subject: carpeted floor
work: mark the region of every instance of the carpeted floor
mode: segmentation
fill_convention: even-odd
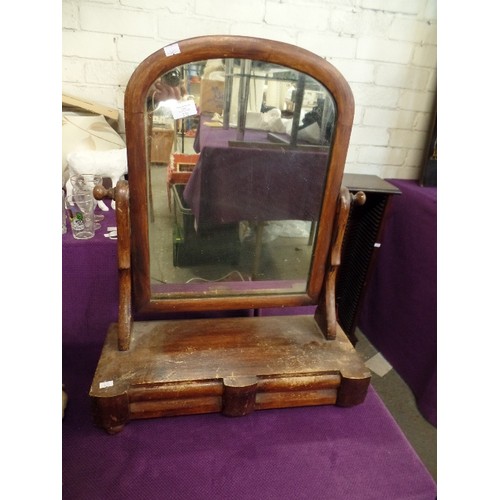
[[[372,372],[372,384],[388,409],[433,477],[437,482],[437,429],[422,416],[415,404],[415,398],[405,382],[368,340],[358,328],[356,334],[358,341],[356,349]]]

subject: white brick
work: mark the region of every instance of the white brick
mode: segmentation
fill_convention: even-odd
[[[424,41],[428,26],[426,22],[419,21],[412,17],[406,17],[402,18],[398,17],[393,20],[387,32],[389,39],[420,43]]]
[[[347,154],[346,163],[350,163],[352,164],[357,162],[357,158],[359,153],[359,150],[363,147],[361,146],[356,146],[352,144],[349,144],[348,152]]]
[[[416,46],[412,60],[412,64],[420,66],[431,68],[435,68],[437,63],[437,51],[436,46],[432,45]]]
[[[82,29],[92,31],[108,33],[121,34],[150,37],[156,35],[157,29],[156,15],[153,13],[119,7],[104,6],[97,4],[83,3],[80,8],[80,21]]]
[[[348,11],[335,8],[334,10],[332,9],[330,25],[331,30],[338,34],[347,35],[355,35],[359,33],[359,28],[361,17],[360,13],[353,12],[350,8]]]
[[[73,58],[63,57],[62,64],[62,81],[76,83],[81,83],[85,82],[85,68],[83,62],[84,60],[77,58]]]
[[[336,7],[332,7],[330,26],[334,32],[344,35],[350,35],[356,37],[369,34],[371,36],[383,37],[385,38],[395,15],[382,12],[363,9],[353,9],[352,7],[347,11]]]
[[[121,1],[119,0],[95,0],[95,3],[105,4],[112,5],[119,3],[121,3]],[[81,0],[72,0],[75,1],[78,3],[81,3]],[[83,1],[87,1],[89,0],[85,0]],[[62,0],[65,1],[67,0]],[[92,1],[94,0],[90,0]]]
[[[425,132],[399,129],[395,129],[390,131],[390,137],[389,146],[394,147],[406,147],[416,149],[423,148],[426,143],[428,134]]]
[[[78,7],[76,3],[65,1],[63,1],[62,8],[62,27],[68,29],[78,29]]]
[[[424,42],[425,43],[429,45],[433,45],[437,46],[437,37],[438,39],[437,30],[437,22],[432,22],[428,22],[429,26],[429,30],[426,38]]]
[[[423,92],[407,90],[408,91],[402,91],[400,98],[397,104],[399,108],[407,110],[420,111],[427,111],[432,110],[434,103],[435,98],[435,94],[431,92]]]
[[[422,43],[425,45],[432,45],[436,46],[437,44],[437,23],[434,21],[426,21],[426,25],[424,37],[423,36]]]
[[[365,108],[362,106],[355,106],[355,111],[354,115],[353,124],[354,126],[363,124],[363,117],[365,112]]]
[[[353,93],[356,105],[373,106],[378,107],[395,108],[399,101],[401,92],[400,90],[387,87],[379,87],[372,85],[356,83],[352,83],[350,86]]]
[[[268,24],[294,28],[302,30],[315,30],[322,31],[328,29],[330,10],[321,5],[293,5],[286,3],[267,2],[266,5],[264,21]]]
[[[348,82],[367,83],[373,83],[375,71],[375,64],[365,61],[342,59],[338,58],[330,61],[341,72]]]
[[[358,126],[354,127],[351,135],[351,144],[356,145],[387,146],[389,143],[389,132],[385,129],[377,127],[372,127]]]
[[[231,23],[225,20],[208,19],[203,17],[186,19],[186,17],[181,15],[161,15],[159,18],[159,36],[163,39],[167,39],[180,40],[196,36],[219,34],[229,34]]]
[[[376,126],[388,128],[395,128],[410,129],[413,127],[415,118],[415,113],[411,111],[405,111],[390,109],[372,107],[368,107],[365,112],[363,119],[363,124],[369,126]]]
[[[431,124],[431,120],[433,116],[433,113],[425,113],[421,112],[423,113],[418,113],[415,118],[413,127],[415,130],[424,131],[428,131]]]
[[[317,33],[313,31],[300,32],[296,40],[298,45],[311,51],[325,58],[330,58],[334,60],[341,58],[352,59],[355,57],[357,41],[353,38],[341,37],[327,32],[325,33]]]
[[[385,179],[395,179],[418,180],[420,177],[420,169],[415,167],[395,166],[384,166],[381,170],[381,177]]]
[[[423,18],[429,20],[436,20],[437,18],[437,0],[428,0],[425,8],[422,15]]]
[[[85,66],[85,73],[86,81],[90,83],[101,84],[107,84],[111,81],[115,82],[119,85],[126,86],[136,66],[135,64],[127,64],[115,61],[88,61]]]
[[[84,58],[105,59],[109,60],[114,58],[116,53],[114,39],[112,35],[99,33],[83,32],[63,31],[62,36],[62,54],[65,56],[75,56]]]
[[[383,12],[379,12],[367,10],[361,10],[359,16],[358,37],[366,36],[371,37],[377,37],[386,38],[391,23],[395,15]]]
[[[140,63],[140,62],[153,53],[172,42],[174,40],[168,41],[164,41],[147,38],[125,36],[117,37],[116,48],[117,56],[120,61]]]
[[[385,86],[396,87],[406,89],[425,89],[431,77],[431,70],[407,66],[408,65],[382,64],[377,66],[375,74],[375,84]]]
[[[209,1],[202,1],[196,2],[195,11],[195,15],[208,18],[217,18],[221,20],[227,20],[251,22],[262,22],[264,18],[264,14],[266,9],[266,4],[265,0],[252,0],[251,2],[246,0],[211,0]]]
[[[427,149],[425,148],[421,149],[409,149],[404,164],[405,167],[412,168],[419,168],[422,166],[424,158],[424,151]]]
[[[362,164],[354,163],[350,163],[345,166],[345,173],[353,174],[370,175],[376,175],[382,177],[381,173],[382,171],[382,165]]]
[[[360,59],[406,64],[409,63],[413,52],[413,44],[406,42],[396,41],[374,38],[361,38],[358,42],[357,52],[356,56]]]
[[[426,0],[361,0],[360,5],[363,8],[386,11],[387,12],[394,12],[406,14],[418,14],[425,6]]]
[[[379,147],[371,147],[364,147],[360,152],[358,158],[358,163],[373,163],[387,165],[403,165],[406,155],[406,150],[401,148]]]
[[[290,3],[294,3],[299,5],[323,4],[327,6],[332,6],[336,9],[345,9],[352,10],[352,0],[277,0],[282,2],[287,1]],[[267,0],[272,1],[274,0]]]
[[[431,70],[431,76],[427,84],[426,90],[433,92],[436,92],[437,88],[437,71],[435,68]]]
[[[289,30],[280,28],[275,26],[270,26],[266,24],[259,23],[236,22],[231,24],[230,29],[230,34],[235,35],[249,36],[268,39],[271,40],[275,40],[294,45],[297,45],[296,35]]]
[[[120,4],[127,7],[137,8],[141,10],[154,11],[160,12],[165,11],[176,13],[192,13],[193,11],[195,0],[184,0],[180,1],[176,0],[147,0],[146,2],[143,0],[120,0]]]

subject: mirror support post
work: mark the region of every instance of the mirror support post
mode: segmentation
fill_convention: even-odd
[[[115,189],[116,212],[118,240],[118,261],[120,290],[118,318],[118,348],[122,351],[129,349],[132,325],[131,284],[131,259],[130,236],[129,199],[129,187],[127,181],[119,181]]]
[[[335,288],[338,270],[341,263],[341,257],[342,245],[350,211],[351,203],[351,195],[346,187],[342,187],[339,196],[337,206],[335,227],[330,252],[329,265],[325,277],[322,294],[316,311],[315,318],[325,337],[329,340],[333,340],[336,338],[337,320],[336,309]]]
[[[119,288],[118,331],[118,349],[121,351],[129,350],[132,325],[131,280],[131,251],[129,205],[129,187],[128,182],[124,180],[119,180],[115,188],[107,190],[104,186],[100,185],[94,188],[94,197],[98,200],[109,198],[115,201],[116,205],[117,238],[118,256]]]

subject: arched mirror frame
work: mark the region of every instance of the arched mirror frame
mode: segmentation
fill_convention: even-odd
[[[280,42],[241,36],[203,36],[183,40],[160,49],[144,60],[137,68],[130,79],[125,94],[125,120],[128,162],[128,174],[130,198],[132,296],[134,311],[141,314],[158,313],[275,307],[288,307],[317,304],[323,285],[327,269],[337,203],[348,147],[354,112],[354,100],[348,83],[334,66],[320,57],[300,47]],[[318,81],[334,98],[337,113],[328,162],[328,169],[309,278],[306,293],[227,297],[187,298],[155,298],[151,293],[148,217],[147,146],[146,142],[147,118],[147,96],[153,83],[162,75],[178,66],[192,62],[216,58],[234,58],[251,59],[279,64],[304,73]]]

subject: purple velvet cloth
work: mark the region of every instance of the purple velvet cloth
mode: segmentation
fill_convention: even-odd
[[[63,341],[67,343],[82,343],[86,344],[90,341],[102,344],[110,321],[117,321],[118,288],[117,241],[105,237],[108,227],[116,227],[116,219],[114,209],[104,213],[96,207],[96,214],[105,214],[105,220],[100,222],[101,228],[97,230],[94,238],[87,240],[74,240],[68,223],[68,232],[62,236],[63,245],[62,280],[62,311]],[[95,336],[92,340],[88,338],[89,331]],[[110,201],[105,201],[108,206]]]
[[[422,187],[415,181],[390,179],[390,182],[402,190],[402,195],[393,197],[386,220],[377,259],[364,298],[359,324],[362,331],[401,376],[413,391],[418,407],[425,418],[436,427],[437,423],[437,187]]]
[[[62,377],[70,399],[62,425],[62,498],[69,500],[206,499],[308,499],[379,500],[395,499],[432,500],[437,495],[435,483],[374,390],[370,389],[364,403],[353,408],[317,407],[259,411],[238,419],[215,414],[165,418],[130,422],[120,434],[111,436],[93,425],[88,394],[108,326],[117,319],[118,297],[118,279],[115,241],[104,238],[105,227],[114,224],[114,212],[109,212],[95,238],[85,241],[74,241],[70,233],[63,236],[63,256]]]
[[[318,407],[260,411],[242,418],[231,418],[216,414],[133,421],[119,434],[112,436],[93,426],[90,420],[89,402],[86,395],[98,355],[97,349],[76,346],[66,354],[69,403],[62,426],[63,444],[62,498],[70,500],[203,499],[304,499],[383,500],[392,499],[433,500],[436,496],[436,485],[375,392],[371,388],[363,405],[352,408]]]

